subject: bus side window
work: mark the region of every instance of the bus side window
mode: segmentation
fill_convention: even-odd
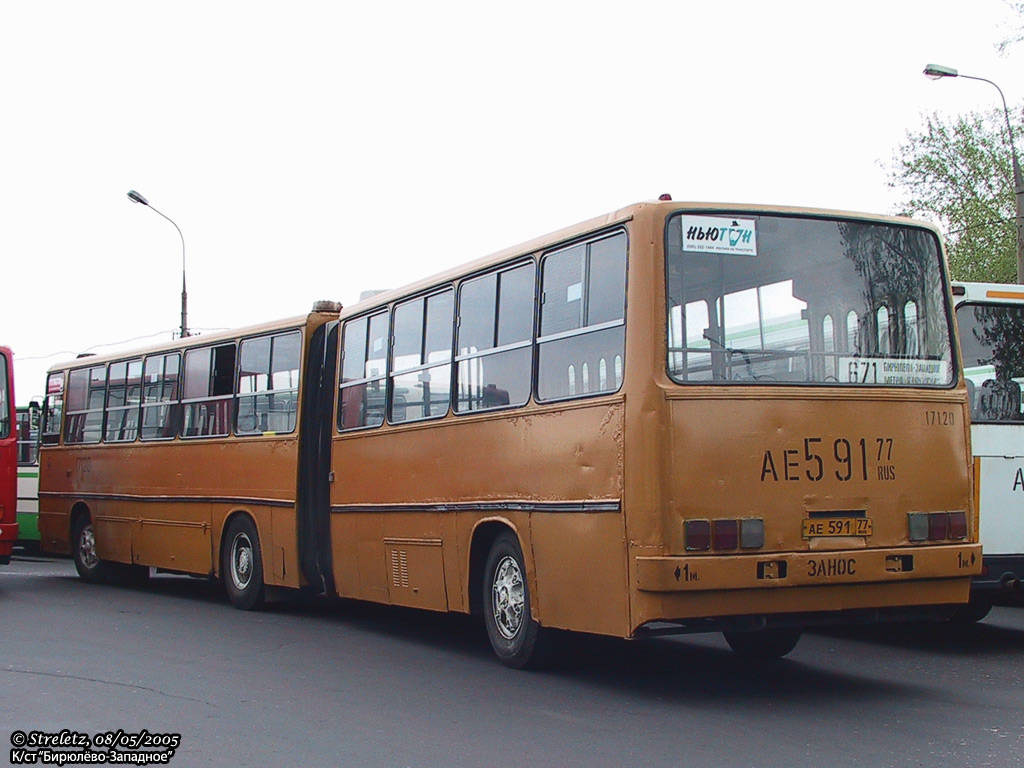
[[[186,350],[183,389],[184,414],[182,432],[183,437],[202,437],[225,436],[230,433],[234,403],[235,343],[228,343],[220,346]]]
[[[134,441],[138,435],[139,413],[141,398],[142,364],[141,358],[136,360],[115,362],[109,365],[106,401],[106,425],[104,442],[127,442]]]
[[[438,293],[410,300],[396,306],[394,313],[394,344],[392,350],[390,420],[396,422],[442,417],[448,413],[450,400],[452,351],[454,320],[454,291],[449,288]]]
[[[10,368],[10,364],[8,356],[4,355],[0,357],[0,437],[7,437],[10,433],[12,426],[10,422],[10,404],[11,394],[8,390],[8,382],[11,381]]]
[[[553,400],[615,391],[621,381],[621,375],[600,377],[601,360],[620,359],[624,352],[626,255],[626,236],[622,232],[607,236],[547,254],[542,261],[542,295],[537,394],[539,400]]]
[[[266,432],[281,434],[293,432],[296,424],[301,333],[295,332],[247,339],[243,339],[240,346],[237,394],[237,434],[258,434]]]
[[[59,443],[61,426],[63,418],[63,408],[64,376],[63,372],[50,373],[47,379],[47,393],[44,403],[42,426],[42,445],[55,445]]]
[[[338,430],[380,426],[384,422],[386,381],[385,374],[388,334],[388,316],[386,312],[379,312],[370,316],[347,321],[343,330],[341,376],[339,388]]]
[[[462,413],[476,410],[523,405],[529,400],[531,381],[535,278],[534,262],[468,280],[461,285],[459,291],[458,351],[456,411]]]
[[[94,367],[69,371],[68,379],[65,442],[71,444],[88,444],[100,442],[103,434],[104,407],[106,384],[106,366]]]
[[[164,439],[172,439],[178,431],[181,407],[179,402],[180,356],[177,352],[169,354],[147,357],[145,361],[142,400],[141,436],[143,440]]]

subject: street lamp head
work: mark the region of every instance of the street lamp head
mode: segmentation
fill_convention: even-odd
[[[132,202],[142,204],[148,206],[149,204],[147,199],[142,195],[134,190],[130,190],[127,194],[128,197]]]
[[[959,77],[958,70],[938,64],[930,64],[923,70],[923,74],[930,79],[937,80],[946,77]]]

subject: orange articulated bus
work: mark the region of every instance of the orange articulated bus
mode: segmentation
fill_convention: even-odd
[[[325,594],[434,610],[481,613],[495,652],[510,667],[536,662],[550,627],[625,637],[720,630],[737,652],[763,659],[787,654],[805,626],[947,615],[965,602],[981,561],[974,508],[965,383],[958,365],[945,263],[937,231],[911,220],[812,210],[662,201],[635,205],[344,309],[321,303],[306,317],[114,356],[84,358],[50,370],[41,449],[40,526],[43,548],[72,554],[84,579],[155,568],[220,577],[238,607],[258,607],[270,587],[309,587]]]

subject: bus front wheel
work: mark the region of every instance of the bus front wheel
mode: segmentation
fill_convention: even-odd
[[[509,532],[503,532],[495,539],[486,562],[483,589],[484,620],[489,640],[495,653],[504,665],[518,669],[535,665],[538,660],[538,643],[541,633],[540,625],[532,619],[530,600],[523,555],[517,538]]]
[[[240,516],[233,519],[228,527],[225,539],[226,545],[223,550],[222,567],[222,578],[230,601],[237,608],[244,610],[253,610],[263,605],[265,595],[261,549],[257,530],[251,519],[245,516]]]
[[[799,629],[783,628],[778,628],[747,632],[723,632],[726,641],[735,653],[746,659],[758,661],[764,661],[780,659],[788,654],[795,648],[802,634]]]
[[[99,558],[96,547],[96,538],[93,524],[88,514],[84,514],[76,518],[72,531],[73,551],[73,557],[76,569],[81,579],[87,582],[96,583],[104,580],[108,569],[108,564]]]

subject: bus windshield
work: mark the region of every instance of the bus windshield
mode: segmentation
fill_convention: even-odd
[[[666,237],[669,373],[679,383],[803,384],[949,387],[954,382],[949,315],[938,239],[929,230],[896,224],[778,215],[679,212],[668,220]]]
[[[971,415],[974,423],[1021,422],[1024,418],[1022,411],[1021,384],[1024,380],[1024,304],[980,304],[964,303],[957,308],[957,321],[959,326],[965,374],[971,403]]]

